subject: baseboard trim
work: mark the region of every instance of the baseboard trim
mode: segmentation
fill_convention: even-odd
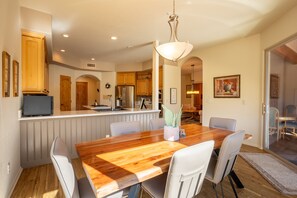
[[[23,169],[24,168],[20,167],[14,181],[11,190],[10,188],[9,196],[7,197],[11,197],[11,196],[18,181],[20,177],[23,170]]]

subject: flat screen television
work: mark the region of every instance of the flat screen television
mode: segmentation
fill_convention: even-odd
[[[53,96],[42,96],[27,95],[23,96],[23,102],[22,115],[25,116],[45,116],[52,115],[53,113]]]

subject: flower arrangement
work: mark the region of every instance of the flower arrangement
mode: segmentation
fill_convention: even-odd
[[[182,106],[180,109],[178,113],[174,113],[164,105],[162,105],[162,107],[164,110],[164,115],[166,126],[178,127],[180,126],[180,122],[182,113]]]

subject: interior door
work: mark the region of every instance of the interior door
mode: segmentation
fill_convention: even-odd
[[[67,76],[60,75],[60,110],[63,111],[70,111],[71,109],[71,77]]]
[[[193,83],[193,88],[194,90],[198,90],[199,92],[199,94],[195,94],[194,97],[194,106],[195,106],[197,110],[201,110],[203,105],[202,104],[202,83],[195,83],[194,85]]]
[[[76,110],[85,110],[86,108],[82,106],[87,105],[88,105],[88,82],[76,82]]]

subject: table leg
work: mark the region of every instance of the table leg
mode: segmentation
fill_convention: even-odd
[[[234,171],[233,169],[230,173],[230,175],[238,188],[244,188],[244,186]]]

